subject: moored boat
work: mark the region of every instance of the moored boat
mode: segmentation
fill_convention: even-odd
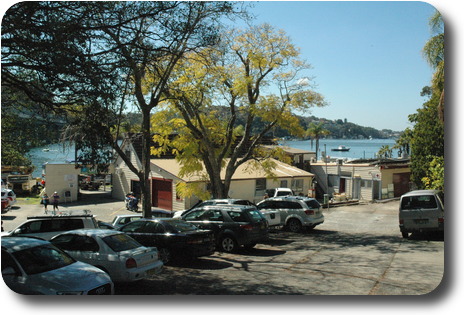
[[[332,148],[331,151],[349,151],[350,149],[350,148],[343,145],[339,145],[341,146],[338,146],[338,148]]]

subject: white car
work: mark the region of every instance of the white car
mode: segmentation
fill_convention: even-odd
[[[7,199],[9,203],[9,207],[13,206],[17,202],[16,195],[13,190],[9,189],[2,189],[1,192],[1,199]]]
[[[129,236],[122,232],[114,230],[92,229],[83,229],[66,232],[58,235],[51,239],[51,243],[60,248],[66,252],[75,259],[81,261],[91,264],[107,272],[111,277],[114,282],[130,282],[143,279],[161,272],[163,264],[159,257],[157,248],[153,247],[145,247]]]
[[[85,263],[77,261],[67,254],[47,241],[34,238],[22,237],[1,237],[1,264],[3,279],[9,288],[18,294],[37,295],[107,295],[114,294],[114,285],[107,273],[95,267]]]

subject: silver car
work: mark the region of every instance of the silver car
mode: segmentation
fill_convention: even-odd
[[[105,295],[114,294],[114,286],[108,274],[101,270],[86,263],[77,261],[67,254],[47,241],[34,238],[22,237],[1,237],[2,250],[1,255],[2,275],[5,282],[10,289],[17,293],[31,295]]]
[[[266,218],[268,220],[269,226],[283,226],[292,232],[300,232],[304,227],[309,230],[324,222],[324,217],[321,206],[317,200],[313,198],[294,196],[284,196],[282,197],[278,197],[268,198],[258,203],[257,207]]]
[[[75,259],[95,266],[107,272],[111,277],[114,282],[130,282],[143,279],[161,272],[163,265],[162,261],[158,257],[158,250],[154,247],[145,247],[129,236],[122,232],[114,230],[94,229],[83,229],[66,232],[53,237],[50,242],[56,246],[63,250]]]

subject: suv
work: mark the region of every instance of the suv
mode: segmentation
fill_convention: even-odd
[[[66,231],[85,228],[89,228],[94,229],[99,228],[96,220],[93,215],[69,215],[67,216],[40,216],[28,217],[28,220],[10,232],[6,232],[4,236],[29,236],[38,237],[46,240],[50,240],[54,236]]]
[[[323,217],[321,206],[317,200],[313,198],[294,196],[285,196],[283,197],[275,197],[266,199],[258,203],[256,208],[267,217],[275,215],[276,219],[272,220],[268,219],[270,226],[283,226],[292,232],[300,232],[305,227],[309,230],[324,222],[324,215]]]
[[[268,239],[268,225],[266,220],[262,214],[253,206],[233,205],[215,205],[213,206],[205,206],[197,208],[182,216],[183,219],[195,225],[201,229],[208,229],[213,231],[215,236],[217,249],[227,252],[234,252],[242,245],[246,248],[252,248],[258,243]]]
[[[228,198],[230,199],[214,199],[208,200],[201,202],[198,203],[191,208],[183,211],[176,211],[174,214],[174,218],[177,218],[187,214],[188,213],[193,210],[204,206],[215,205],[241,205],[254,206],[256,205],[248,200],[242,199],[232,199]]]
[[[444,197],[443,193],[435,190],[415,190],[402,195],[400,202],[399,213],[399,225],[403,238],[408,238],[409,233],[416,232],[436,231],[440,232],[444,231]]]

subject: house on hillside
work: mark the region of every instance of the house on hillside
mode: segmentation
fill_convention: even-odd
[[[322,162],[312,163],[310,170],[316,177],[317,183],[317,197],[322,199],[324,194],[328,194],[331,198],[338,199],[354,199],[370,201],[399,197],[403,194],[411,190],[409,159],[385,159],[361,160],[346,162],[340,159],[335,162]]]
[[[291,147],[287,146],[273,145],[265,145],[264,148],[271,150],[278,148],[282,150],[287,156],[291,158],[292,162],[292,165],[297,167],[301,169],[309,170],[309,166],[311,161],[315,161],[316,157],[316,152]]]
[[[244,163],[236,172],[233,177],[229,193],[230,198],[246,199],[255,202],[263,199],[266,189],[281,187],[291,188],[298,194],[308,194],[312,186],[313,174],[293,166],[274,160],[276,167],[274,171],[276,178],[268,179],[262,170],[251,170],[250,163]],[[158,158],[152,157],[150,178],[152,197],[152,206],[174,211],[187,210],[200,200],[196,196],[185,198],[178,195],[176,187],[180,183],[200,183],[206,191],[208,184],[204,176],[197,175],[188,177],[180,175],[181,165],[173,158]],[[123,160],[119,156],[114,163],[113,186],[113,197],[123,200],[127,192],[140,193],[138,176],[131,172]],[[137,137],[127,137],[122,144],[124,152],[129,155],[131,162],[140,167],[141,161]]]

